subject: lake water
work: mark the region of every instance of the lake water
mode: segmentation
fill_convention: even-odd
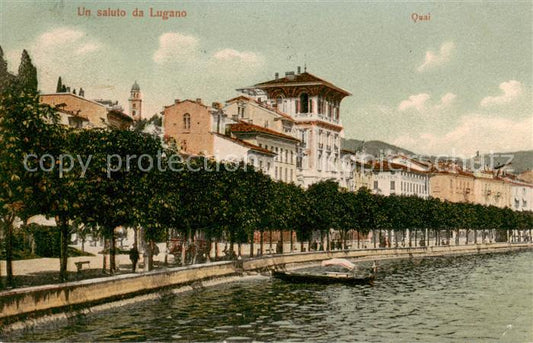
[[[262,341],[349,342],[533,342],[533,251],[511,253],[429,258],[405,260],[382,261],[376,282],[373,286],[313,285],[292,285],[267,277],[222,285],[126,306],[61,322],[10,335],[4,340],[45,341],[57,340],[76,341]]]

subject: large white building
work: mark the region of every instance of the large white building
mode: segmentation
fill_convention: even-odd
[[[353,175],[354,189],[357,190],[364,187],[370,190],[375,194],[380,194],[386,196],[392,195],[415,196],[423,198],[428,198],[430,194],[430,166],[408,158],[404,156],[393,156],[386,159],[375,160],[359,159],[354,169]]]
[[[517,180],[509,180],[510,188],[510,202],[508,205],[510,208],[516,211],[533,211],[533,185],[529,183],[524,182]]]
[[[305,187],[322,180],[334,180],[344,187],[349,188],[342,167],[349,164],[341,162],[341,140],[344,136],[344,130],[340,118],[340,104],[343,98],[352,94],[336,86],[305,71],[301,73],[299,66],[297,72],[288,72],[281,79],[276,72],[274,80],[263,82],[247,88],[238,89],[242,92],[252,97],[259,103],[264,103],[277,111],[287,115],[295,121],[291,129],[284,127],[285,133],[291,134],[300,140],[298,148],[296,163],[297,171],[297,183]]]

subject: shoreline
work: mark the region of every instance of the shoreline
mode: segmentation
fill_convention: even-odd
[[[175,268],[138,274],[128,274],[96,279],[90,279],[62,284],[30,287],[0,292],[0,332],[4,334],[58,321],[68,320],[73,317],[104,311],[119,306],[157,299],[170,294],[177,294],[228,283],[263,278],[261,274],[278,267],[283,267],[290,270],[315,266],[325,259],[334,258],[348,258],[356,263],[377,260],[384,260],[495,253],[533,249],[533,244],[515,244],[503,243],[499,244],[414,248],[399,248],[297,253],[277,256],[269,256],[233,262],[219,262]]]

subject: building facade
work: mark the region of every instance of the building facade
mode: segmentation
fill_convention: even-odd
[[[529,183],[522,182],[517,180],[509,180],[510,188],[510,197],[508,207],[516,211],[533,211],[533,185]]]
[[[404,165],[392,163],[387,161],[382,160],[373,162],[370,176],[370,180],[372,187],[370,188],[373,193],[387,196],[391,195],[412,196],[417,196],[423,198],[428,198],[430,194],[430,189],[429,174],[424,171],[410,169]],[[357,178],[360,179],[359,175]]]
[[[42,94],[39,101],[57,109],[59,113],[71,114],[72,119],[65,118],[68,121],[73,121],[74,127],[79,125],[74,117],[89,121],[81,126],[91,128],[94,127],[102,127],[111,126],[117,128],[124,129],[129,128],[133,121],[133,119],[118,109],[114,109],[96,101],[90,100],[76,94],[65,92],[60,93]]]
[[[199,98],[195,100],[175,100],[174,104],[165,107],[163,111],[163,126],[165,138],[174,140],[182,153],[193,155],[201,155],[213,158],[219,161],[242,161],[252,164],[257,168],[269,175],[273,175],[269,167],[273,166],[275,153],[250,141],[246,141],[226,134],[228,124],[233,123],[224,112],[220,103],[213,103],[211,107],[206,105]]]
[[[291,136],[263,127],[244,122],[238,123],[229,125],[229,131],[233,137],[260,147],[266,149],[274,154],[274,162],[272,165],[268,162],[267,166],[260,165],[260,169],[264,170],[266,168],[267,172],[273,179],[288,182],[296,182],[296,159],[299,140]]]
[[[243,93],[289,116],[294,119],[294,129],[290,132],[300,140],[297,161],[297,183],[305,187],[322,180],[334,180],[340,183],[345,183],[340,172],[343,165],[341,161],[341,140],[344,136],[344,132],[340,117],[340,104],[343,98],[352,94],[336,86],[305,71],[303,73],[299,67],[297,72],[287,72],[282,79],[277,73],[274,80],[256,84],[251,87],[239,89]]]

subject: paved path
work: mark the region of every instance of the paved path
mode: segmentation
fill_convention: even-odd
[[[13,261],[13,271],[15,276],[20,275],[30,275],[43,272],[58,272],[60,268],[60,258],[39,258],[37,259],[30,259]],[[103,269],[103,258],[101,254],[97,254],[102,250],[102,247],[96,247],[86,246],[84,250],[95,255],[96,256],[87,256],[69,257],[67,271],[76,272],[77,268],[74,262],[85,261],[89,261],[91,266],[83,265],[83,269]],[[131,268],[131,262],[128,255],[116,255],[116,260],[117,264],[120,269],[127,269]],[[6,265],[5,260],[0,260],[0,275],[5,276],[6,274]],[[164,254],[160,254],[153,259],[157,261],[164,259]],[[107,267],[109,267],[109,256],[107,256]],[[140,258],[140,262],[142,262],[142,255]],[[75,247],[81,250],[79,246]]]

